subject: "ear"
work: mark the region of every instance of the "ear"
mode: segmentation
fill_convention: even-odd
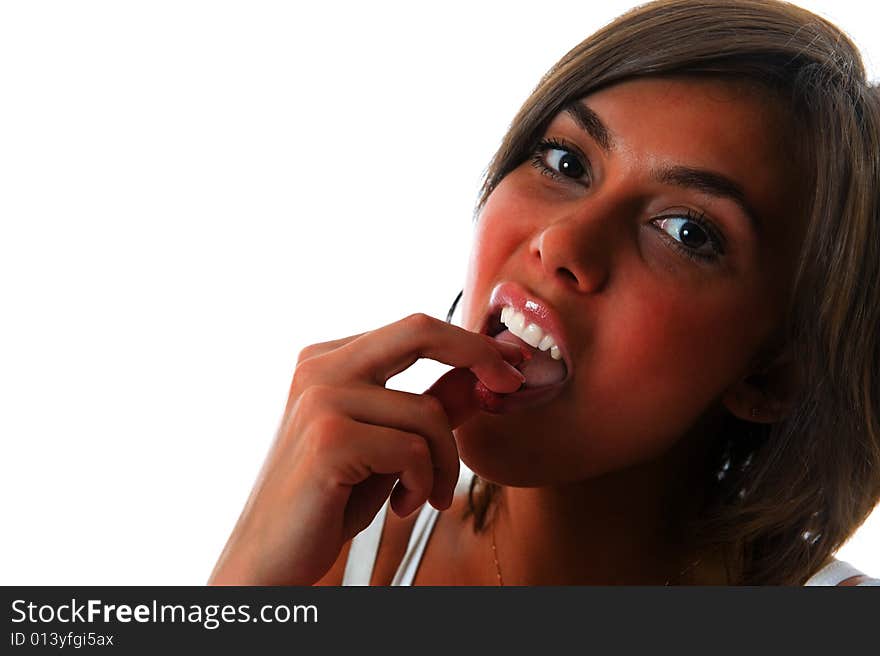
[[[721,402],[731,413],[741,419],[757,423],[774,423],[784,418],[789,412],[798,388],[797,368],[793,358],[787,353],[783,353],[767,364],[754,367],[749,374],[729,388],[722,396]]]

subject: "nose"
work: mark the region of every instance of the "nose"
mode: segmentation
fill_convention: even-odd
[[[607,234],[603,235],[602,222],[586,216],[567,216],[553,221],[541,227],[531,240],[529,247],[530,256],[543,270],[545,276],[552,278],[570,290],[582,293],[595,293],[602,290],[608,282],[612,247]]]

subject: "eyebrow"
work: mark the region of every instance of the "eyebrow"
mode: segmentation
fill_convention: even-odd
[[[666,166],[653,170],[653,177],[661,183],[699,191],[708,195],[733,201],[747,218],[754,232],[760,232],[760,222],[741,185],[720,173],[704,169],[684,166]],[[610,153],[614,145],[614,141],[610,132],[595,112],[581,101],[573,101],[563,109],[578,125],[582,130],[589,134],[605,153]]]
[[[613,142],[609,131],[594,111],[584,104],[578,101],[574,101],[564,108],[564,111],[572,117],[582,130],[588,133],[606,153],[610,152],[613,146]]]
[[[662,183],[696,190],[714,197],[729,199],[737,205],[748,220],[752,229],[756,233],[760,232],[760,225],[757,214],[753,209],[740,185],[731,179],[716,172],[703,169],[681,166],[668,166],[655,169],[654,174],[655,179]]]

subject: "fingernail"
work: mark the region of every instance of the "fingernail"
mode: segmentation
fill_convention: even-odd
[[[516,377],[516,378],[521,384],[525,382],[525,376],[518,370],[509,363],[505,362],[505,366],[508,371]]]

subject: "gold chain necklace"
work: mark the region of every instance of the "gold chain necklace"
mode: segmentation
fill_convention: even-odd
[[[497,550],[495,532],[495,523],[493,520],[492,525],[492,549],[494,562],[499,586],[504,586],[502,574],[497,554]],[[697,565],[701,559],[697,559],[696,561],[679,572],[679,583],[682,576],[688,571]],[[670,581],[668,578],[663,586],[670,586]]]
[[[497,577],[499,586],[504,586],[500,565],[498,560],[497,553],[495,534],[495,523],[493,520],[492,525],[492,548]]]

